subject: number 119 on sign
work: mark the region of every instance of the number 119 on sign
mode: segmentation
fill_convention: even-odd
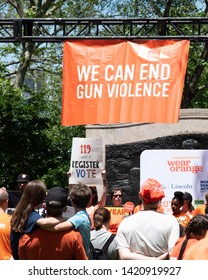
[[[85,145],[81,145],[80,148],[80,152],[83,154],[89,154],[91,150],[91,145],[87,144],[83,144]]]

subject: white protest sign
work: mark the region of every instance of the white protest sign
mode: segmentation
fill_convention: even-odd
[[[83,183],[87,185],[99,185],[103,184],[102,179],[101,171],[103,167],[102,142],[102,138],[78,138],[74,137],[72,143],[72,147],[71,160],[70,167],[71,175],[69,179],[69,184]]]
[[[171,212],[171,201],[174,196],[175,191],[189,192],[193,197],[193,205],[201,204],[204,199],[205,194],[208,190],[208,150],[146,150],[142,152],[140,159],[140,169],[141,173],[140,180],[140,185],[149,178],[153,178],[160,182],[163,186],[165,194],[165,198],[162,199],[162,205],[166,212]]]

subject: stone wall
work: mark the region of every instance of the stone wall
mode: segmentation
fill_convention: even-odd
[[[149,149],[182,149],[182,142],[188,139],[195,139],[198,143],[198,149],[208,149],[208,109],[181,109],[180,116],[178,123],[174,124],[156,124],[138,123],[122,124],[86,126],[86,138],[102,138],[103,146],[103,159],[107,173],[107,177],[110,190],[118,185],[127,189],[126,194],[126,200],[137,200],[137,195],[132,195],[132,185],[129,189],[130,191],[128,195],[128,188],[131,184],[131,180],[129,175],[132,168],[140,168],[140,156],[143,151]],[[135,190],[139,188],[139,182],[137,182],[138,186],[134,186]],[[116,168],[117,175],[113,174],[115,170]],[[134,194],[139,192],[134,191]]]
[[[157,124],[135,123],[122,124],[102,125],[86,125],[86,137],[93,138],[102,138],[103,144],[103,157],[105,160],[106,146],[113,145],[119,145],[126,144],[134,142],[143,142],[149,140],[155,140],[157,143],[157,138],[165,137],[169,138],[170,137],[180,135],[187,135],[188,139],[191,134],[197,135],[200,134],[204,135],[208,133],[208,109],[181,109],[180,115],[178,123],[172,124]],[[202,143],[199,143],[203,146],[206,144],[202,138]],[[181,143],[175,143],[176,147],[180,146]],[[159,144],[161,147],[162,143]]]

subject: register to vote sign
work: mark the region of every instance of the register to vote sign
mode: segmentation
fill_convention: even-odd
[[[102,184],[102,178],[101,171],[103,167],[102,144],[102,138],[78,138],[74,137],[72,144],[72,150],[70,166],[71,176],[69,180],[69,184],[73,184],[82,183],[89,185],[98,185]]]

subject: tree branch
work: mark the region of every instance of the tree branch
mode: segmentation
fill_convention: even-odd
[[[24,12],[22,4],[22,2],[18,0],[16,2],[12,0],[8,0],[8,2],[13,8],[14,6],[14,8],[17,12],[20,17],[20,18],[24,17]]]

